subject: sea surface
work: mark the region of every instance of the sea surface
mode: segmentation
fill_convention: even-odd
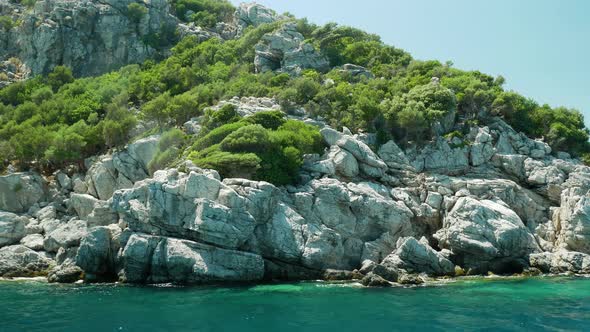
[[[363,288],[356,284],[301,283],[227,287],[176,287],[168,285],[144,287],[112,284],[102,285],[58,285],[35,281],[0,281],[0,331],[216,331],[372,331],[576,331],[590,331],[590,278],[557,278],[503,279],[467,279],[414,288]]]

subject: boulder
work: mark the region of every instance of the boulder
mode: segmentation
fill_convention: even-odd
[[[58,171],[55,175],[55,177],[59,186],[61,190],[69,191],[73,189],[72,182],[71,178],[64,172],[62,171]]]
[[[32,231],[31,229],[31,233],[40,233],[49,234],[59,227],[59,226],[64,224],[65,223],[60,220],[56,219],[43,219],[45,220],[41,220],[38,224],[37,223]],[[31,223],[27,226],[29,226],[34,223]],[[36,228],[40,228],[40,232],[38,229]]]
[[[469,167],[469,156],[470,150],[469,146],[463,145],[455,145],[451,146],[444,137],[438,137],[435,141],[421,149],[418,153],[408,155],[411,164],[415,170],[419,172],[426,171],[434,171],[442,173],[451,173],[463,171]]]
[[[48,282],[53,283],[73,283],[77,281],[82,279],[84,272],[81,268],[75,265],[62,264],[55,267],[51,269],[48,273]]]
[[[129,187],[133,185],[127,181],[126,183],[118,183],[117,174],[112,161],[112,156],[104,156],[91,166],[88,171],[85,179],[86,187],[88,190],[88,194],[102,200],[106,200],[110,198],[116,189],[122,187]]]
[[[248,214],[236,214],[229,208],[206,199],[195,199],[196,206],[195,217],[190,224],[185,225],[186,229],[195,233],[194,239],[203,242],[234,249],[239,247],[250,237],[254,230],[255,224],[254,218]]]
[[[453,251],[452,262],[465,268],[472,269],[474,273],[483,273],[490,271],[497,273],[508,273],[522,270],[528,263],[528,255],[540,251],[535,239],[515,212],[509,209],[506,205],[489,200],[479,200],[469,197],[460,197],[443,221],[443,227],[433,235],[439,242],[439,247]]]
[[[75,258],[77,254],[78,248],[76,247],[65,248],[61,247],[58,251],[56,255],[56,261],[57,265],[49,270],[48,275],[48,282],[53,283],[72,283],[82,279],[83,273],[82,269],[75,264]]]
[[[154,135],[136,141],[127,145],[125,149],[113,155],[113,167],[117,170],[119,177],[123,177],[133,183],[144,179],[149,176],[148,165],[158,151],[159,135]]]
[[[546,273],[567,273],[590,274],[590,255],[584,253],[568,251],[562,249],[552,253],[546,252],[530,255],[530,265]]]
[[[334,281],[349,280],[358,279],[359,275],[355,271],[327,269],[329,270],[324,271],[323,275],[323,279],[327,281]]]
[[[254,64],[257,72],[275,71],[286,72],[292,74],[298,74],[305,69],[313,69],[323,71],[329,69],[329,63],[326,57],[314,48],[312,44],[307,43],[303,35],[297,31],[297,26],[293,23],[286,23],[276,31],[264,35],[255,47],[255,57]]]
[[[119,238],[121,234],[121,229],[115,224],[110,226],[101,226],[90,229],[88,233],[81,241],[75,259],[76,265],[83,269],[85,273],[85,280],[90,281],[114,279],[115,277],[117,254],[120,248]]]
[[[359,166],[357,161],[354,156],[350,153],[337,147],[338,146],[333,146],[328,156],[329,159],[331,159],[335,167],[335,171],[342,176],[346,178],[353,178],[359,174]]]
[[[489,161],[495,152],[493,144],[493,140],[488,127],[477,128],[477,133],[474,133],[474,143],[471,145],[470,158],[471,165],[476,166],[480,166]]]
[[[455,265],[440,253],[431,248],[427,241],[424,237],[419,241],[412,237],[398,239],[398,248],[384,259],[380,264],[388,268],[405,270],[410,273],[425,273],[429,275],[439,276],[448,275],[453,275],[455,270]]]
[[[345,128],[345,133],[340,133],[328,127],[321,129],[320,133],[326,143],[331,146],[331,151],[326,155],[326,159],[315,164],[318,165],[324,162],[329,161],[331,165],[334,165],[335,171],[345,178],[349,178],[361,173],[366,176],[376,178],[380,178],[384,176],[387,166],[365,143],[350,135],[350,131]],[[356,159],[356,163],[353,159]],[[331,174],[326,172],[323,173]]]
[[[85,181],[89,194],[101,200],[108,200],[117,189],[131,188],[135,182],[145,179],[149,176],[148,165],[155,155],[158,148],[159,136],[155,135],[141,139],[129,144],[122,150],[111,155],[101,156],[88,170]]]
[[[0,210],[17,213],[27,212],[34,204],[44,201],[47,197],[46,181],[39,175],[34,173],[14,173],[8,175],[0,176]]]
[[[386,163],[388,167],[398,169],[406,169],[410,167],[409,161],[405,154],[397,145],[392,139],[379,148],[378,153],[379,157]]]
[[[396,268],[387,266],[382,264],[377,264],[379,265],[375,265],[370,273],[377,275],[390,282],[397,282],[400,275],[401,274],[403,274],[403,271],[399,270]]]
[[[358,65],[350,64],[345,64],[341,67],[340,71],[349,75],[354,78],[361,78],[363,77],[368,79],[372,79],[375,77],[369,70],[364,67]]]
[[[13,245],[1,248],[0,249],[0,277],[32,277],[46,275],[48,270],[54,263],[48,256],[41,252],[34,251],[22,245]]]
[[[264,261],[261,256],[255,254],[224,249],[186,240],[137,234],[132,234],[122,252],[122,270],[120,275],[122,280],[128,282],[137,282],[158,283],[171,282],[185,284],[240,281],[260,281],[264,275]]]
[[[72,193],[67,203],[70,209],[74,210],[80,219],[87,221],[88,227],[100,226],[104,226],[118,222],[118,216],[111,209],[109,202],[100,200],[88,194],[82,194]]]
[[[20,240],[20,244],[21,244],[26,247],[37,251],[43,250],[44,246],[44,239],[43,235],[39,234],[31,234],[26,236]]]
[[[252,200],[247,200],[225,185],[213,178],[192,172],[188,175],[174,172],[167,178],[157,179],[161,173],[163,177],[166,172],[157,172],[155,179],[140,182],[132,189],[117,191],[113,197],[112,208],[121,215],[132,231],[189,239],[216,245],[227,248],[238,248],[250,237],[254,229],[256,221],[252,214],[259,214],[268,218],[272,215],[272,211],[256,211],[257,208],[263,208],[265,202],[259,203],[252,195]],[[223,186],[223,197],[228,201],[223,204],[216,203],[211,199],[217,199]],[[248,204],[254,202],[250,211]],[[265,201],[272,202],[272,198]]]
[[[561,206],[553,213],[553,223],[559,230],[557,244],[569,250],[590,254],[590,195],[587,188],[574,187],[564,190],[561,195]]]
[[[372,272],[370,272],[361,280],[361,284],[365,286],[372,287],[390,287],[391,283],[380,276]]]
[[[249,116],[255,114],[259,112],[276,111],[282,111],[280,106],[277,100],[273,98],[263,97],[238,97],[236,96],[228,100],[221,101],[214,106],[209,108],[214,111],[218,111],[226,105],[230,105],[234,106],[236,110],[240,115],[244,117]]]
[[[44,242],[44,247],[47,252],[57,252],[59,248],[68,248],[77,246],[80,244],[80,240],[87,234],[87,225],[86,221],[78,220],[72,220],[68,222],[60,225],[55,229],[46,235]]]
[[[383,170],[387,169],[387,165],[364,143],[362,141],[358,140],[351,136],[347,135],[343,135],[336,143],[340,148],[350,153],[357,159],[359,163]]]
[[[0,247],[17,243],[24,237],[27,233],[26,227],[29,222],[29,219],[25,217],[19,216],[13,213],[0,211]]]
[[[57,210],[55,206],[53,205],[49,205],[41,209],[34,214],[34,217],[41,221],[44,220],[53,219],[57,218]]]
[[[234,16],[234,20],[235,24],[239,27],[239,31],[242,32],[246,27],[251,26],[257,27],[262,24],[275,22],[279,17],[275,11],[257,3],[253,2],[254,3],[241,3],[236,10]]]
[[[69,207],[75,211],[79,218],[84,219],[94,210],[95,206],[98,201],[98,199],[90,195],[86,194],[80,194],[72,193],[68,202]]]

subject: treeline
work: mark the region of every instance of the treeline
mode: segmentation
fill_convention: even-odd
[[[541,105],[514,92],[503,90],[503,77],[495,78],[477,71],[463,71],[437,61],[418,61],[402,50],[383,44],[378,37],[356,29],[329,24],[320,28],[303,20],[296,20],[299,31],[330,60],[333,70],[324,73],[308,70],[298,77],[270,72],[255,74],[254,69],[254,46],[265,33],[271,32],[283,23],[278,22],[249,29],[240,39],[225,41],[214,39],[200,43],[193,37],[186,37],[174,47],[170,58],[158,63],[149,61],[94,78],[74,79],[67,68],[58,67],[49,75],[10,85],[0,91],[0,154],[5,161],[50,170],[68,163],[79,163],[84,158],[129,141],[138,122],[152,123],[162,130],[178,127],[193,117],[205,115],[208,122],[203,133],[188,140],[190,157],[202,166],[216,168],[226,175],[232,175],[230,165],[239,165],[249,177],[281,183],[292,182],[295,178],[292,169],[280,174],[278,164],[300,166],[302,154],[320,150],[315,144],[311,150],[292,134],[299,132],[301,136],[317,137],[317,129],[302,127],[273,113],[243,120],[226,108],[217,115],[205,111],[220,100],[238,96],[275,97],[288,113],[303,108],[309,114],[322,118],[334,127],[346,126],[354,131],[376,132],[380,143],[392,138],[402,145],[418,144],[444,133],[438,124],[453,116],[464,129],[491,116],[500,116],[515,128],[532,137],[544,137],[554,150],[567,151],[580,158],[589,153],[588,132],[578,111]],[[196,13],[207,11],[194,6],[208,1],[177,0],[175,10]],[[365,67],[374,75],[354,75],[339,66],[349,63]],[[183,153],[183,149],[179,148],[155,164],[160,168]],[[230,11],[222,8],[211,11],[217,21]]]

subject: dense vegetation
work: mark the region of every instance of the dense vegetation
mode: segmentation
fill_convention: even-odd
[[[166,133],[170,146],[164,145],[151,166],[152,171],[173,162],[184,152],[200,166],[216,168],[224,176],[238,175],[280,183],[292,182],[302,161],[302,154],[322,151],[317,129],[284,118],[274,111],[242,119],[230,106],[213,113],[207,109],[221,100],[235,96],[276,97],[287,113],[303,108],[312,116],[322,118],[334,127],[346,126],[354,131],[377,132],[380,144],[392,138],[404,146],[421,143],[444,133],[437,124],[447,117],[456,115],[458,126],[452,130],[468,130],[470,125],[491,116],[501,116],[516,129],[532,137],[544,137],[552,147],[582,157],[590,152],[589,135],[579,111],[541,105],[514,92],[503,90],[503,77],[495,78],[477,71],[465,71],[454,68],[451,63],[413,60],[408,53],[382,43],[378,37],[352,28],[330,24],[320,27],[303,20],[296,20],[299,31],[328,58],[334,69],[324,73],[308,70],[298,77],[270,72],[255,74],[253,65],[254,46],[262,36],[280,26],[280,22],[248,29],[241,38],[224,42],[216,39],[200,43],[193,37],[186,37],[174,47],[170,58],[158,63],[148,61],[141,65],[132,65],[99,77],[75,79],[68,68],[58,67],[49,75],[10,85],[0,91],[0,152],[5,166],[11,162],[48,171],[69,163],[80,163],[86,157],[126,143],[134,136],[134,129],[139,122]],[[180,17],[208,26],[232,16],[233,8],[227,2],[208,0],[175,0],[175,9]],[[186,137],[177,129],[190,118],[204,115],[203,131],[195,137]],[[347,63],[365,66],[377,78],[356,77],[338,67]],[[142,9],[129,7],[129,15],[141,20]]]
[[[175,9],[177,17],[185,21],[193,22],[196,24],[207,28],[215,26],[217,22],[223,22],[228,20],[233,14],[235,9],[228,1],[210,0],[173,0],[171,2]]]
[[[189,158],[199,166],[218,170],[223,177],[242,177],[269,181],[276,184],[288,184],[296,181],[298,171],[303,161],[302,154],[321,153],[323,147],[321,137],[317,129],[300,121],[286,120],[283,112],[279,111],[260,112],[244,118],[240,117],[232,105],[227,104],[217,112],[208,111],[205,120],[205,127],[190,149]]]

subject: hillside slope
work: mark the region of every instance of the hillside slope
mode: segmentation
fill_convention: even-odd
[[[170,55],[163,61],[144,60],[156,54],[151,51],[140,56],[113,58],[113,48],[99,49],[94,55],[82,54],[78,64],[62,54],[56,59],[30,57],[20,49],[22,61],[10,60],[43,75],[9,83],[0,93],[0,148],[7,174],[0,177],[0,276],[48,275],[49,281],[122,281],[134,283],[188,283],[306,279],[362,279],[364,284],[418,283],[436,276],[495,273],[590,273],[589,168],[579,159],[589,152],[588,131],[579,112],[563,108],[552,109],[502,88],[503,78],[459,70],[435,61],[415,61],[405,52],[382,43],[377,36],[332,24],[320,27],[251,3],[235,9],[224,1],[178,0],[166,2],[128,2],[118,11],[100,1],[37,2],[31,12],[13,14],[38,19],[40,13],[62,14],[60,4],[70,9],[99,8],[89,26],[118,17],[123,25],[149,26],[153,20],[174,22],[177,36],[157,45]],[[76,43],[79,35],[65,17],[54,26],[66,41]],[[114,39],[130,41],[119,45],[126,55],[143,32],[126,30]],[[10,43],[31,37],[9,35],[21,32],[26,23],[5,29]],[[140,62],[100,76],[84,78],[134,62]],[[52,44],[55,52],[65,52],[64,44]],[[46,28],[34,24],[32,37]],[[2,2],[3,8],[23,7]]]

